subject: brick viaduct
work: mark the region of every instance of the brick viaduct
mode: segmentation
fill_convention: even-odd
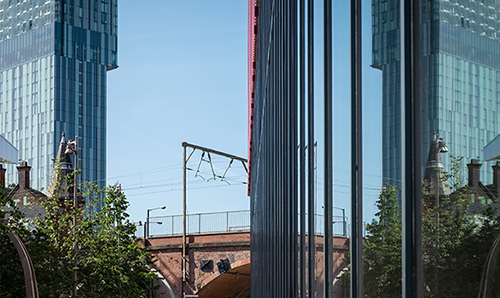
[[[250,232],[246,231],[211,234],[187,235],[187,253],[189,257],[189,274],[188,279],[184,286],[184,291],[188,297],[223,298],[235,298],[250,297]],[[181,264],[182,246],[182,236],[171,236],[167,237],[152,237],[147,240],[147,249],[156,259],[155,268],[164,279],[158,283],[159,289],[153,293],[153,297],[170,298],[182,298]],[[344,267],[344,257],[348,249],[348,239],[343,237],[334,237],[334,258],[335,262],[333,270],[335,277]],[[318,236],[316,241],[317,245],[317,278],[323,276],[323,242],[323,236]],[[226,258],[229,262],[231,270],[220,275],[217,263]],[[317,279],[318,298],[322,295],[323,281]],[[335,291],[343,291],[342,287],[337,286]]]

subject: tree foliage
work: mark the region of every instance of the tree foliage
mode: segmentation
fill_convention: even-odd
[[[366,228],[368,236],[366,238],[364,244],[364,271],[365,297],[401,297],[401,209],[398,204],[397,187],[390,185],[385,185],[383,188],[376,205],[379,211],[376,213],[376,217]]]
[[[500,212],[494,206],[472,209],[472,199],[467,194],[467,188],[462,185],[462,180],[459,176],[461,158],[454,158],[452,169],[444,175],[454,192],[450,197],[441,197],[437,206],[430,197],[431,203],[424,203],[422,219],[422,243],[424,274],[424,297],[434,298],[443,297],[476,297],[479,292],[480,282],[483,268],[490,248],[495,238],[500,232]],[[367,225],[367,235],[364,244],[364,275],[365,297],[377,297],[392,298],[401,297],[401,209],[398,203],[397,190],[394,186],[386,185],[383,189],[376,204],[379,211],[372,223]]]
[[[17,210],[10,208],[0,208],[0,297],[12,298],[25,296],[24,279],[21,260],[16,250],[8,236],[8,232],[13,232],[18,235],[25,237],[29,236],[28,230],[22,224],[22,216]],[[6,191],[2,185],[0,188],[0,206],[11,206],[13,202],[7,198]]]
[[[91,205],[81,208],[73,208],[73,198],[49,198],[43,204],[46,214],[41,215],[34,223],[36,228],[30,230],[19,213],[9,214],[9,223],[0,224],[0,239],[1,243],[0,262],[0,297],[24,297],[24,281],[21,264],[14,248],[5,237],[7,231],[15,229],[22,238],[31,256],[36,273],[40,297],[71,297],[74,284],[73,274],[75,267],[77,274],[77,297],[144,297],[149,291],[156,274],[150,270],[153,263],[151,255],[140,247],[134,235],[136,227],[129,219],[126,210],[129,205],[124,194],[118,186],[111,186],[99,191],[95,185],[89,184],[81,191]],[[5,211],[0,211],[1,218],[6,217]],[[76,216],[77,224],[73,225]],[[3,263],[6,259],[11,263]]]

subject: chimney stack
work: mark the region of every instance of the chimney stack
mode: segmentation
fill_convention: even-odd
[[[26,189],[30,188],[30,173],[31,167],[29,166],[28,165],[26,161],[22,161],[18,167],[17,166],[18,172],[18,184],[20,189]]]
[[[468,167],[468,183],[469,187],[471,187],[479,185],[480,179],[480,169],[482,165],[483,164],[480,164],[478,159],[471,159],[471,162],[467,165]]]
[[[0,163],[0,185],[1,183],[0,187],[5,187],[5,176],[6,170]]]
[[[492,166],[493,172],[493,189],[496,193],[497,199],[500,195],[500,163],[498,160],[494,166]]]

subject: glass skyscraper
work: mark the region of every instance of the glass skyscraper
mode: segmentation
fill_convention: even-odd
[[[449,153],[458,156],[464,157],[466,161],[472,158],[482,158],[482,150],[500,131],[499,113],[500,109],[500,21],[500,1],[492,0],[423,0],[419,16],[421,21],[420,89],[421,95],[421,163],[425,167],[430,143],[435,130],[443,138],[449,148]],[[401,174],[400,71],[400,37],[399,0],[372,0],[372,21],[373,49],[372,66],[382,70],[383,92],[383,143],[383,176],[388,183],[400,185]],[[485,164],[482,168],[481,181],[491,181],[491,167]],[[446,170],[449,163],[449,154],[444,159]]]
[[[31,177],[31,184],[34,189],[46,190],[50,180],[53,164],[62,133],[69,139],[79,136],[79,168],[83,170],[80,176],[81,181],[96,181],[104,186],[106,175],[106,71],[117,68],[117,0],[0,0],[0,133],[19,150],[19,158],[27,161],[32,168]],[[9,169],[6,183],[15,182],[16,173],[15,169]]]

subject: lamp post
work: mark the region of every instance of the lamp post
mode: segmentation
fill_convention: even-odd
[[[73,199],[74,216],[73,221],[73,231],[76,239],[77,211],[78,205],[78,185],[77,180],[78,176],[77,172],[78,168],[78,136],[75,136],[75,140],[71,140],[67,142],[66,151],[65,149],[65,154],[75,154],[74,180]],[[72,295],[76,298],[77,288],[77,249],[76,242],[74,242],[74,262],[73,279],[74,283]]]
[[[347,225],[345,213],[345,210],[346,209],[334,206],[331,208],[334,209],[340,210],[342,211],[342,215],[343,231],[343,236],[346,237],[347,235]]]
[[[162,207],[157,207],[149,209],[147,209],[147,215],[144,230],[144,243],[146,247],[146,240],[149,236],[149,226],[150,222],[149,221],[150,215],[150,211],[155,210],[161,209],[165,209],[168,207],[164,206],[160,206]],[[156,223],[160,224],[162,223],[158,222]]]

